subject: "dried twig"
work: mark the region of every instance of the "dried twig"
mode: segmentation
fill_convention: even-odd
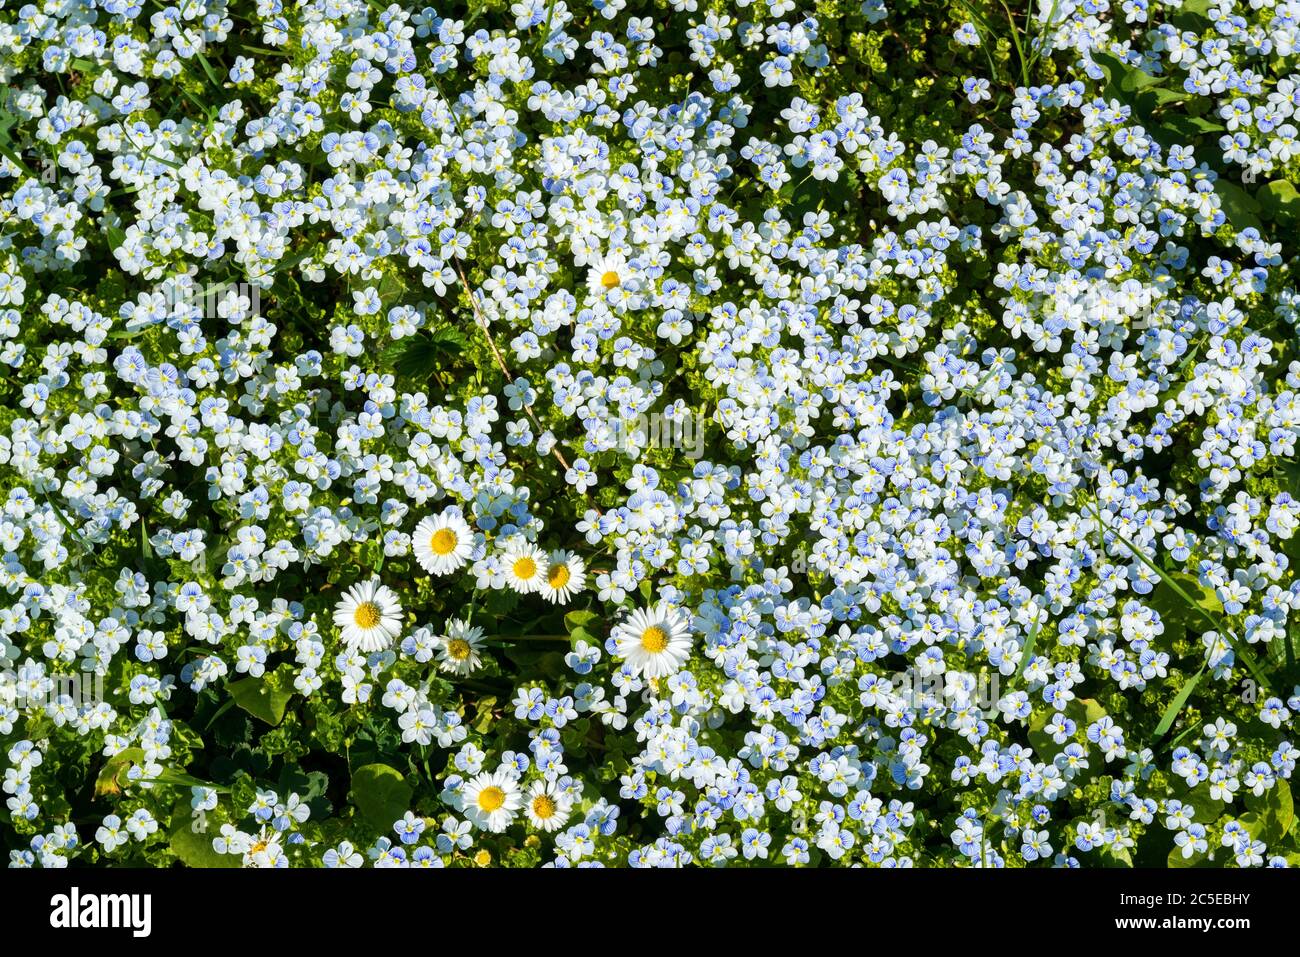
[[[456,271],[467,293],[476,322],[481,329],[499,368],[507,380],[514,382],[514,378],[507,366],[491,335],[487,321],[478,307],[476,296],[465,275],[459,259],[453,259]],[[530,419],[540,432],[546,431],[536,416],[530,403],[524,402],[524,410]],[[552,447],[552,454],[567,472],[570,467],[559,449],[558,444]]]

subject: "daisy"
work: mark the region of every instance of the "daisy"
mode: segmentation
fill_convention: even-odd
[[[244,867],[281,869],[288,867],[288,859],[280,842],[280,834],[263,827],[260,832],[258,838],[245,852],[243,862]]]
[[[689,621],[685,613],[662,601],[649,609],[636,609],[622,622],[615,626],[613,634],[618,653],[636,672],[653,679],[667,676],[680,669],[689,656],[691,648]]]
[[[484,633],[481,628],[470,625],[464,620],[454,619],[448,622],[446,635],[440,638],[439,662],[442,670],[463,676],[471,673],[480,666],[481,660],[478,653]]]
[[[473,549],[473,534],[467,523],[457,513],[448,511],[439,516],[427,516],[419,522],[412,535],[412,546],[416,559],[424,570],[434,575],[444,575],[463,567],[471,557]]]
[[[396,595],[376,579],[364,583],[354,584],[337,604],[334,611],[334,623],[341,629],[343,640],[350,648],[368,653],[379,651],[389,646],[394,638],[400,634],[402,609]]]
[[[548,560],[548,568],[545,578],[539,586],[539,591],[545,598],[553,603],[565,603],[576,593],[582,590],[585,584],[585,564],[579,556],[570,552],[560,550],[550,553]]]
[[[533,544],[522,542],[513,545],[507,550],[505,558],[505,572],[508,585],[521,594],[528,594],[538,591],[547,580],[548,572],[548,562],[545,554]]]
[[[462,794],[462,812],[470,822],[480,829],[500,833],[507,828],[522,805],[521,796],[516,782],[507,769],[503,768],[493,773],[482,772],[464,786]]]
[[[588,274],[588,288],[593,295],[599,297],[627,282],[631,276],[631,271],[624,256],[615,252],[597,258],[591,262]]]
[[[534,827],[548,832],[552,832],[562,827],[568,819],[572,800],[570,795],[560,792],[555,783],[543,780],[539,780],[532,785],[524,802],[525,813],[528,820]]]

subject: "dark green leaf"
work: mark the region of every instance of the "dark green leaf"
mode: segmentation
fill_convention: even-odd
[[[1250,810],[1239,819],[1254,838],[1272,847],[1282,841],[1292,828],[1295,819],[1293,796],[1287,781],[1279,778],[1274,785],[1259,796],[1247,792],[1244,803]]]
[[[389,765],[376,763],[366,765],[356,769],[352,776],[351,789],[351,799],[367,822],[379,830],[388,832],[410,807],[410,800],[413,790],[401,773]]]
[[[1043,730],[1054,712],[1043,709],[1034,711],[1030,719],[1028,737],[1038,759],[1045,760],[1060,751],[1065,745],[1058,745]],[[1091,724],[1105,716],[1105,709],[1094,699],[1074,699],[1068,703],[1065,709],[1065,715],[1077,724],[1076,734],[1083,732]]]
[[[228,683],[227,689],[239,707],[254,717],[272,726],[278,726],[283,719],[288,703],[295,692],[292,687],[280,688],[275,683],[277,676],[282,677],[281,671],[258,678],[246,678]]]
[[[1286,180],[1276,180],[1267,184],[1259,190],[1257,197],[1264,215],[1269,218],[1291,222],[1300,218],[1300,194],[1292,183]]]
[[[238,868],[241,862],[238,856],[217,853],[212,846],[212,838],[220,834],[219,828],[213,824],[205,813],[195,813],[187,800],[183,799],[176,804],[171,817],[172,826],[169,835],[169,848],[187,867],[202,868]]]
[[[1251,226],[1258,228],[1262,225],[1259,218],[1261,208],[1258,202],[1239,186],[1221,177],[1215,182],[1214,186],[1222,201],[1222,206],[1229,225],[1238,230]]]

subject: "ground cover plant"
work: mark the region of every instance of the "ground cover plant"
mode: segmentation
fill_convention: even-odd
[[[1300,3],[1295,0],[866,0],[497,0],[429,6],[360,0],[3,0],[0,15],[0,844],[11,866],[289,867],[598,866],[1286,867],[1300,864],[1292,794],[1300,632],[1300,347],[1294,263],[1300,248]]]

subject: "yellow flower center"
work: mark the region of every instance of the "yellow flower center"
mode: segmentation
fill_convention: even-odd
[[[619,275],[616,271],[610,270],[603,273],[600,278],[601,285],[608,290],[620,285],[621,280]]]
[[[456,534],[448,528],[436,530],[432,536],[430,542],[430,548],[437,555],[444,556],[453,552],[459,543]]]
[[[658,626],[651,626],[644,631],[641,637],[641,644],[644,650],[652,654],[657,654],[662,652],[666,649],[669,639],[668,633]]]
[[[470,656],[471,648],[470,643],[463,639],[453,639],[447,643],[447,652],[449,657],[458,662],[466,660]]]
[[[500,808],[505,802],[506,795],[502,789],[496,786],[489,786],[481,791],[478,796],[479,807],[486,813],[491,813]]]
[[[515,560],[513,567],[514,574],[521,580],[528,580],[533,578],[537,571],[537,563],[530,557],[525,556]]]
[[[532,808],[536,817],[544,820],[553,817],[556,812],[556,804],[549,796],[542,794],[535,797],[532,803]]]
[[[557,590],[564,587],[570,581],[571,575],[566,563],[559,563],[551,568],[548,575],[548,582],[551,587]]]
[[[356,607],[354,614],[354,622],[360,629],[371,629],[378,625],[381,619],[381,610],[375,602],[363,602]]]

